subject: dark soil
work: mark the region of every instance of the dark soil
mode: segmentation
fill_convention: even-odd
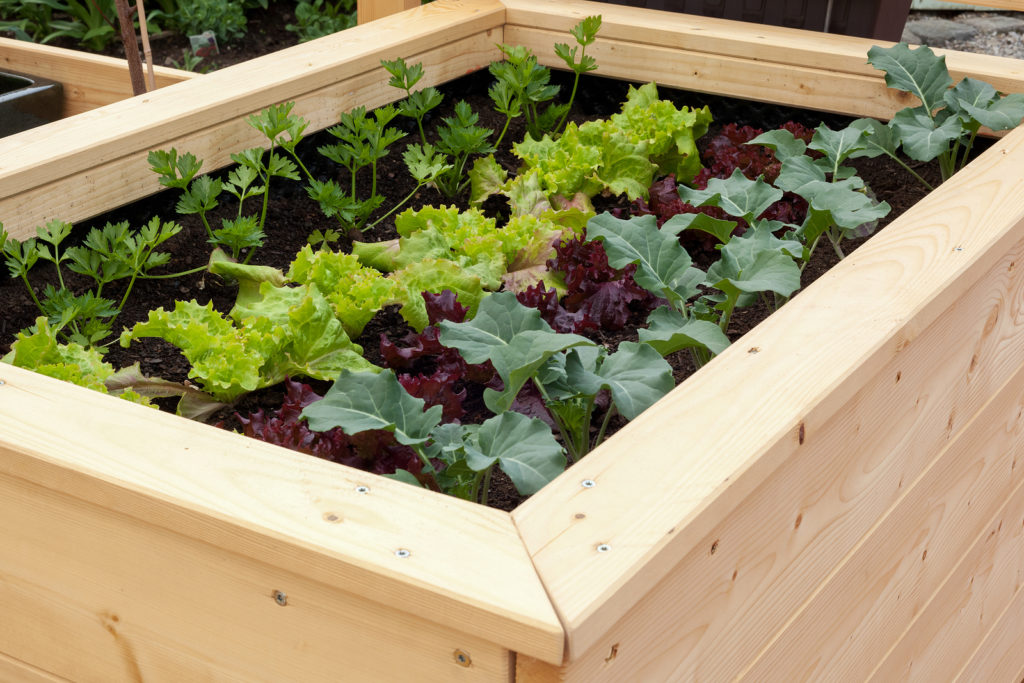
[[[337,227],[333,219],[325,218],[300,183],[275,179],[267,226],[266,246],[259,250],[251,262],[285,268],[313,230]],[[167,191],[77,225],[74,237],[79,239],[88,228],[126,219],[137,227],[155,215],[178,221],[185,229],[164,246],[172,254],[171,267],[176,272],[205,265],[211,252],[199,216],[176,216],[175,208],[180,192]],[[149,310],[181,300],[211,301],[218,310],[226,313],[234,303],[236,288],[210,275],[201,274],[172,279],[139,282],[117,324],[117,329],[145,319]],[[692,106],[709,105],[717,125],[729,122],[771,129],[790,119],[812,128],[823,120],[834,128],[846,125],[846,118],[691,93],[661,89],[661,96]],[[894,208],[889,217],[880,222],[879,229],[923,197],[926,191],[903,169],[887,159],[859,160],[853,164],[874,192]],[[112,343],[106,358],[118,368],[139,362],[144,373],[184,382],[190,367],[177,349],[160,340],[149,339],[134,343],[128,351]],[[0,319],[0,355],[7,352],[16,332],[32,324],[38,312],[21,282],[7,277],[0,273],[0,300],[6,313]],[[445,86],[445,104],[435,117],[448,115],[456,99],[466,99],[481,116],[481,124],[499,130],[505,119],[492,113],[485,93],[491,77],[485,72],[462,78]],[[572,118],[604,117],[618,110],[628,85],[607,79],[592,79],[583,85]],[[388,198],[401,198],[414,188],[397,149],[381,162],[378,188]],[[326,132],[311,135],[300,147],[304,162],[320,179],[335,178],[344,187],[348,181],[344,170],[317,154],[315,148],[333,140]],[[393,310],[381,311],[357,341],[371,360],[379,354],[379,335],[386,330],[393,339],[401,335],[404,324]],[[771,312],[761,306],[737,311],[728,332],[734,340],[765,318]],[[284,391],[279,386],[245,398],[236,409],[245,414],[259,408],[272,410],[278,406]],[[496,474],[489,504],[511,510],[521,500],[505,477]],[[365,242],[395,238],[394,225],[389,218],[368,234],[344,235],[335,247],[347,251],[354,236]],[[818,248],[815,259],[805,271],[804,286],[835,264],[836,257],[829,248]],[[423,189],[412,199],[411,208],[449,203],[433,189]],[[680,381],[694,371],[688,355],[681,353],[670,359]],[[52,271],[38,265],[32,276],[37,291],[56,278]],[[594,198],[598,209],[629,206],[623,197]],[[224,200],[210,220],[215,224],[220,216],[234,217],[238,205]],[[932,165],[915,164],[915,170],[937,186],[939,173]],[[514,171],[517,160],[505,149],[497,157],[506,168]],[[612,344],[635,337],[635,332],[597,339]],[[237,428],[232,410],[214,418]],[[268,33],[283,39],[289,37],[276,22]],[[522,139],[522,131],[513,124],[506,140]],[[73,276],[69,285],[85,288],[85,279]],[[407,132],[413,132],[414,121],[398,119]],[[490,202],[489,209],[500,213],[501,203]],[[115,287],[103,294],[115,298],[119,293]],[[363,196],[368,194],[368,179],[364,179]],[[564,75],[556,74],[556,80],[566,84]],[[314,383],[321,394],[327,385]],[[857,244],[843,244],[850,252]],[[252,26],[260,26],[259,20],[250,19]],[[479,401],[475,411],[484,414]]]

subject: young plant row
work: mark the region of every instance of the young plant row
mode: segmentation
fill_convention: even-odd
[[[824,238],[841,259],[845,239],[868,234],[889,210],[845,162],[855,157],[905,154],[915,160],[938,159],[945,174],[963,163],[980,127],[1007,129],[1024,117],[1024,96],[1004,96],[968,78],[953,88],[943,61],[926,48],[872,48],[870,62],[886,71],[887,82],[922,99],[886,124],[863,118],[836,132],[823,124],[812,132],[795,125],[765,132],[728,126],[706,148],[713,155],[703,169],[696,145],[711,121],[710,113],[661,100],[653,83],[632,89],[619,114],[578,125],[566,119],[570,104],[555,104],[549,73],[525,49],[501,46],[507,60],[492,65],[491,99],[507,123],[494,142],[465,102],[458,103],[430,143],[423,125],[426,114],[442,101],[435,89],[414,90],[424,71],[401,60],[383,63],[394,85],[407,93],[400,105],[347,112],[329,133],[339,141],[318,151],[347,170],[348,184],[315,178],[296,151],[307,125],[284,103],[249,119],[270,143],[232,156],[238,165],[222,180],[200,174],[201,161],[175,150],[151,152],[150,163],[164,185],[182,191],[178,213],[198,215],[213,246],[208,271],[238,283],[237,299],[227,316],[193,301],[157,310],[118,337],[123,346],[143,337],[159,337],[182,349],[198,388],[141,376],[137,366],[116,372],[101,358],[115,319],[137,281],[161,277],[170,257],[157,249],[182,229],[157,217],[138,231],[123,223],[92,230],[80,245],[64,246],[72,227],[55,221],[22,243],[0,231],[0,246],[11,275],[24,281],[42,314],[34,328],[21,333],[5,360],[143,402],[154,396],[179,395],[178,412],[203,417],[255,390],[287,382],[287,401],[275,414],[239,416],[248,434],[474,500],[485,500],[494,466],[503,469],[523,496],[535,491],[603,440],[614,414],[631,420],[673,387],[673,375],[665,356],[686,350],[699,367],[728,346],[730,322],[738,309],[761,301],[778,308],[800,287],[802,272]],[[285,271],[249,263],[264,240],[272,179],[305,181],[308,194],[344,232],[365,230],[386,199],[376,191],[377,163],[403,135],[389,124],[399,115],[415,120],[420,137],[402,155],[418,189],[427,184],[454,198],[469,192],[471,207],[430,206],[397,214],[393,241],[355,243],[350,254],[331,251],[332,230],[317,231]],[[404,339],[381,339],[386,369],[371,365],[353,341],[379,309],[396,303],[411,331]],[[576,77],[597,67],[585,49],[595,38],[601,19],[591,16],[572,30],[578,45],[555,48]],[[511,175],[492,155],[512,118],[524,117],[527,134],[511,147],[521,166]],[[613,352],[585,335],[592,331],[616,329],[646,314],[635,341],[620,342]],[[52,263],[59,281],[36,296],[28,274],[40,262]],[[478,424],[461,424],[467,392],[476,392],[490,415]],[[597,194],[625,196],[631,208],[596,216],[591,201]],[[502,223],[477,208],[493,194],[507,198],[509,216]],[[237,213],[214,227],[209,218],[226,191],[238,203]],[[94,287],[82,293],[65,286],[64,269],[91,278]],[[335,381],[322,399],[291,376]],[[357,197],[356,176],[370,174],[370,196]],[[116,280],[124,291],[116,301],[103,295]],[[698,269],[688,249],[707,244]],[[394,215],[405,199],[375,220]]]

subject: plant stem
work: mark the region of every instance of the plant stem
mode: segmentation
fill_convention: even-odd
[[[154,275],[141,273],[137,274],[139,279],[168,279],[190,275],[207,269],[209,266],[198,266],[200,267],[174,273]]]
[[[424,183],[419,183],[409,194],[389,210],[388,212],[381,216],[374,222],[367,225],[363,231],[371,229],[389,216],[393,214],[407,202],[423,187]]]
[[[831,243],[835,252],[840,260],[842,260],[845,258],[845,254],[841,248],[840,243],[842,239],[841,234],[837,237],[833,236],[832,232],[830,229],[828,232],[828,236]]]
[[[483,482],[481,487],[480,502],[483,505],[487,506],[492,473],[494,465],[487,468],[484,473]]]
[[[611,418],[615,412],[617,412],[616,404],[612,401],[609,406],[603,419],[597,435],[591,447],[591,451],[602,443]]]
[[[36,305],[40,312],[45,313],[45,312],[30,283],[27,277],[27,273],[22,271],[21,277],[33,301]]]

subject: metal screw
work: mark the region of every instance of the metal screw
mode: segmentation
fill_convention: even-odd
[[[273,594],[276,603],[281,606],[286,606],[288,601],[287,595],[283,591],[275,590]]]
[[[584,488],[592,488],[596,486],[596,482],[591,479],[586,479],[581,482],[581,486]]]
[[[0,386],[2,386],[6,384],[6,382],[4,380],[0,379]]]
[[[355,491],[360,494],[366,494],[370,491],[369,487],[362,485],[355,487]]]
[[[470,667],[472,662],[469,654],[461,650],[457,649],[453,653],[455,661],[457,664],[463,667]]]
[[[962,246],[958,246],[954,248],[954,251],[958,252],[962,252],[963,251],[963,247]]]
[[[601,544],[597,545],[596,549],[598,553],[603,553],[611,551],[611,546],[605,542]]]
[[[411,553],[408,549],[401,548],[395,551],[396,557],[404,559],[410,557]]]

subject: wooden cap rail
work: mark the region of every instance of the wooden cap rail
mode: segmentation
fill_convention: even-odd
[[[183,672],[196,679],[500,681],[857,680],[1019,680],[1024,672],[1024,591],[1019,574],[1024,553],[1024,129],[1012,132],[601,447],[509,515],[320,461],[0,364],[0,599],[15,628],[0,627],[0,676],[47,671],[67,678],[173,680]],[[601,12],[605,22],[595,49],[602,72],[856,114],[889,113],[902,104],[864,59],[873,41],[776,29],[748,32],[734,23],[571,0],[440,0],[355,29],[52,125],[45,136],[22,134],[0,144],[0,219],[23,235],[51,211],[96,212],[114,201],[153,190],[133,180],[149,148],[176,146],[219,164],[242,144],[256,144],[242,119],[266,105],[292,99],[317,128],[331,124],[341,109],[393,100],[378,62],[398,55],[428,61],[427,78],[442,82],[495,59],[495,42],[522,42],[543,56],[580,17]],[[1024,74],[1014,60],[946,53],[952,71],[992,81],[1005,91],[1024,92]],[[101,198],[83,205],[78,185]]]

